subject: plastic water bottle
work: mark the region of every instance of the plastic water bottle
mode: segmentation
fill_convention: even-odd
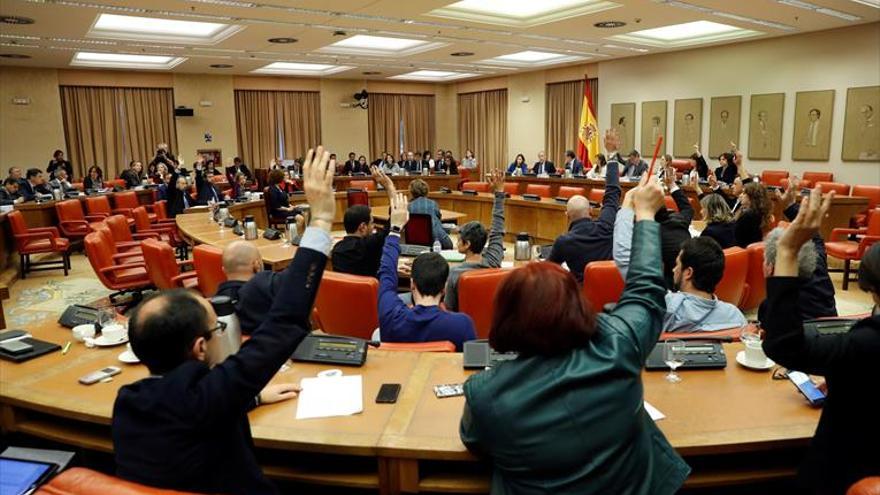
[[[440,253],[442,249],[442,248],[441,244],[439,240],[435,240],[433,244],[432,251],[435,253]]]

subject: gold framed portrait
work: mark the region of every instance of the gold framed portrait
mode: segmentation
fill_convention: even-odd
[[[681,99],[675,100],[674,113],[674,132],[673,155],[678,158],[686,158],[691,156],[694,152],[693,145],[701,145],[702,129],[702,98],[695,98],[693,99]]]
[[[611,105],[611,128],[617,130],[620,140],[620,149],[622,153],[628,153],[635,147],[635,113],[636,103],[617,103]]]
[[[662,135],[664,140],[658,152],[662,155],[666,153],[667,145],[667,102],[663,100],[661,101],[652,101],[642,102],[641,111],[641,151],[643,155],[647,156],[653,152],[659,137]]]
[[[749,141],[748,158],[755,160],[781,160],[781,137],[782,131],[785,93],[774,93],[772,94],[760,94],[751,96],[749,116]]]
[[[731,149],[730,143],[740,143],[739,137],[742,97],[738,96],[711,97],[710,110],[710,135],[708,151],[710,156],[716,157],[722,153]]]
[[[830,153],[830,145],[833,116],[834,90],[823,90],[819,91],[796,92],[792,154],[792,160],[828,161]]]
[[[880,86],[848,88],[845,112],[842,154],[841,158],[845,161],[880,162]]]

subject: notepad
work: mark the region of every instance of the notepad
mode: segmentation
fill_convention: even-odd
[[[442,250],[440,254],[446,261],[453,262],[463,262],[466,258],[464,254],[459,252],[456,250]]]
[[[301,391],[299,395],[296,419],[306,419],[345,416],[361,413],[363,409],[363,384],[361,375],[352,375],[348,376],[303,378],[301,382]]]
[[[666,418],[665,414],[664,414],[655,407],[646,401],[644,401],[644,408],[648,413],[651,419],[655,422]]]

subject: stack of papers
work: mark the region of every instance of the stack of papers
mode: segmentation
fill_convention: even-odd
[[[464,254],[459,252],[456,250],[442,250],[440,254],[446,261],[453,262],[463,262],[466,258]]]
[[[301,391],[299,395],[296,419],[306,419],[345,416],[361,413],[363,409],[363,388],[361,375],[306,378],[301,380]]]

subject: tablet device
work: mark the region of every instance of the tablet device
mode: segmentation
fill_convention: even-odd
[[[33,488],[46,482],[50,477],[54,475],[58,468],[56,464],[22,460],[5,457],[0,457],[0,473],[2,473],[2,481],[0,481],[0,495],[21,495],[31,492]]]

